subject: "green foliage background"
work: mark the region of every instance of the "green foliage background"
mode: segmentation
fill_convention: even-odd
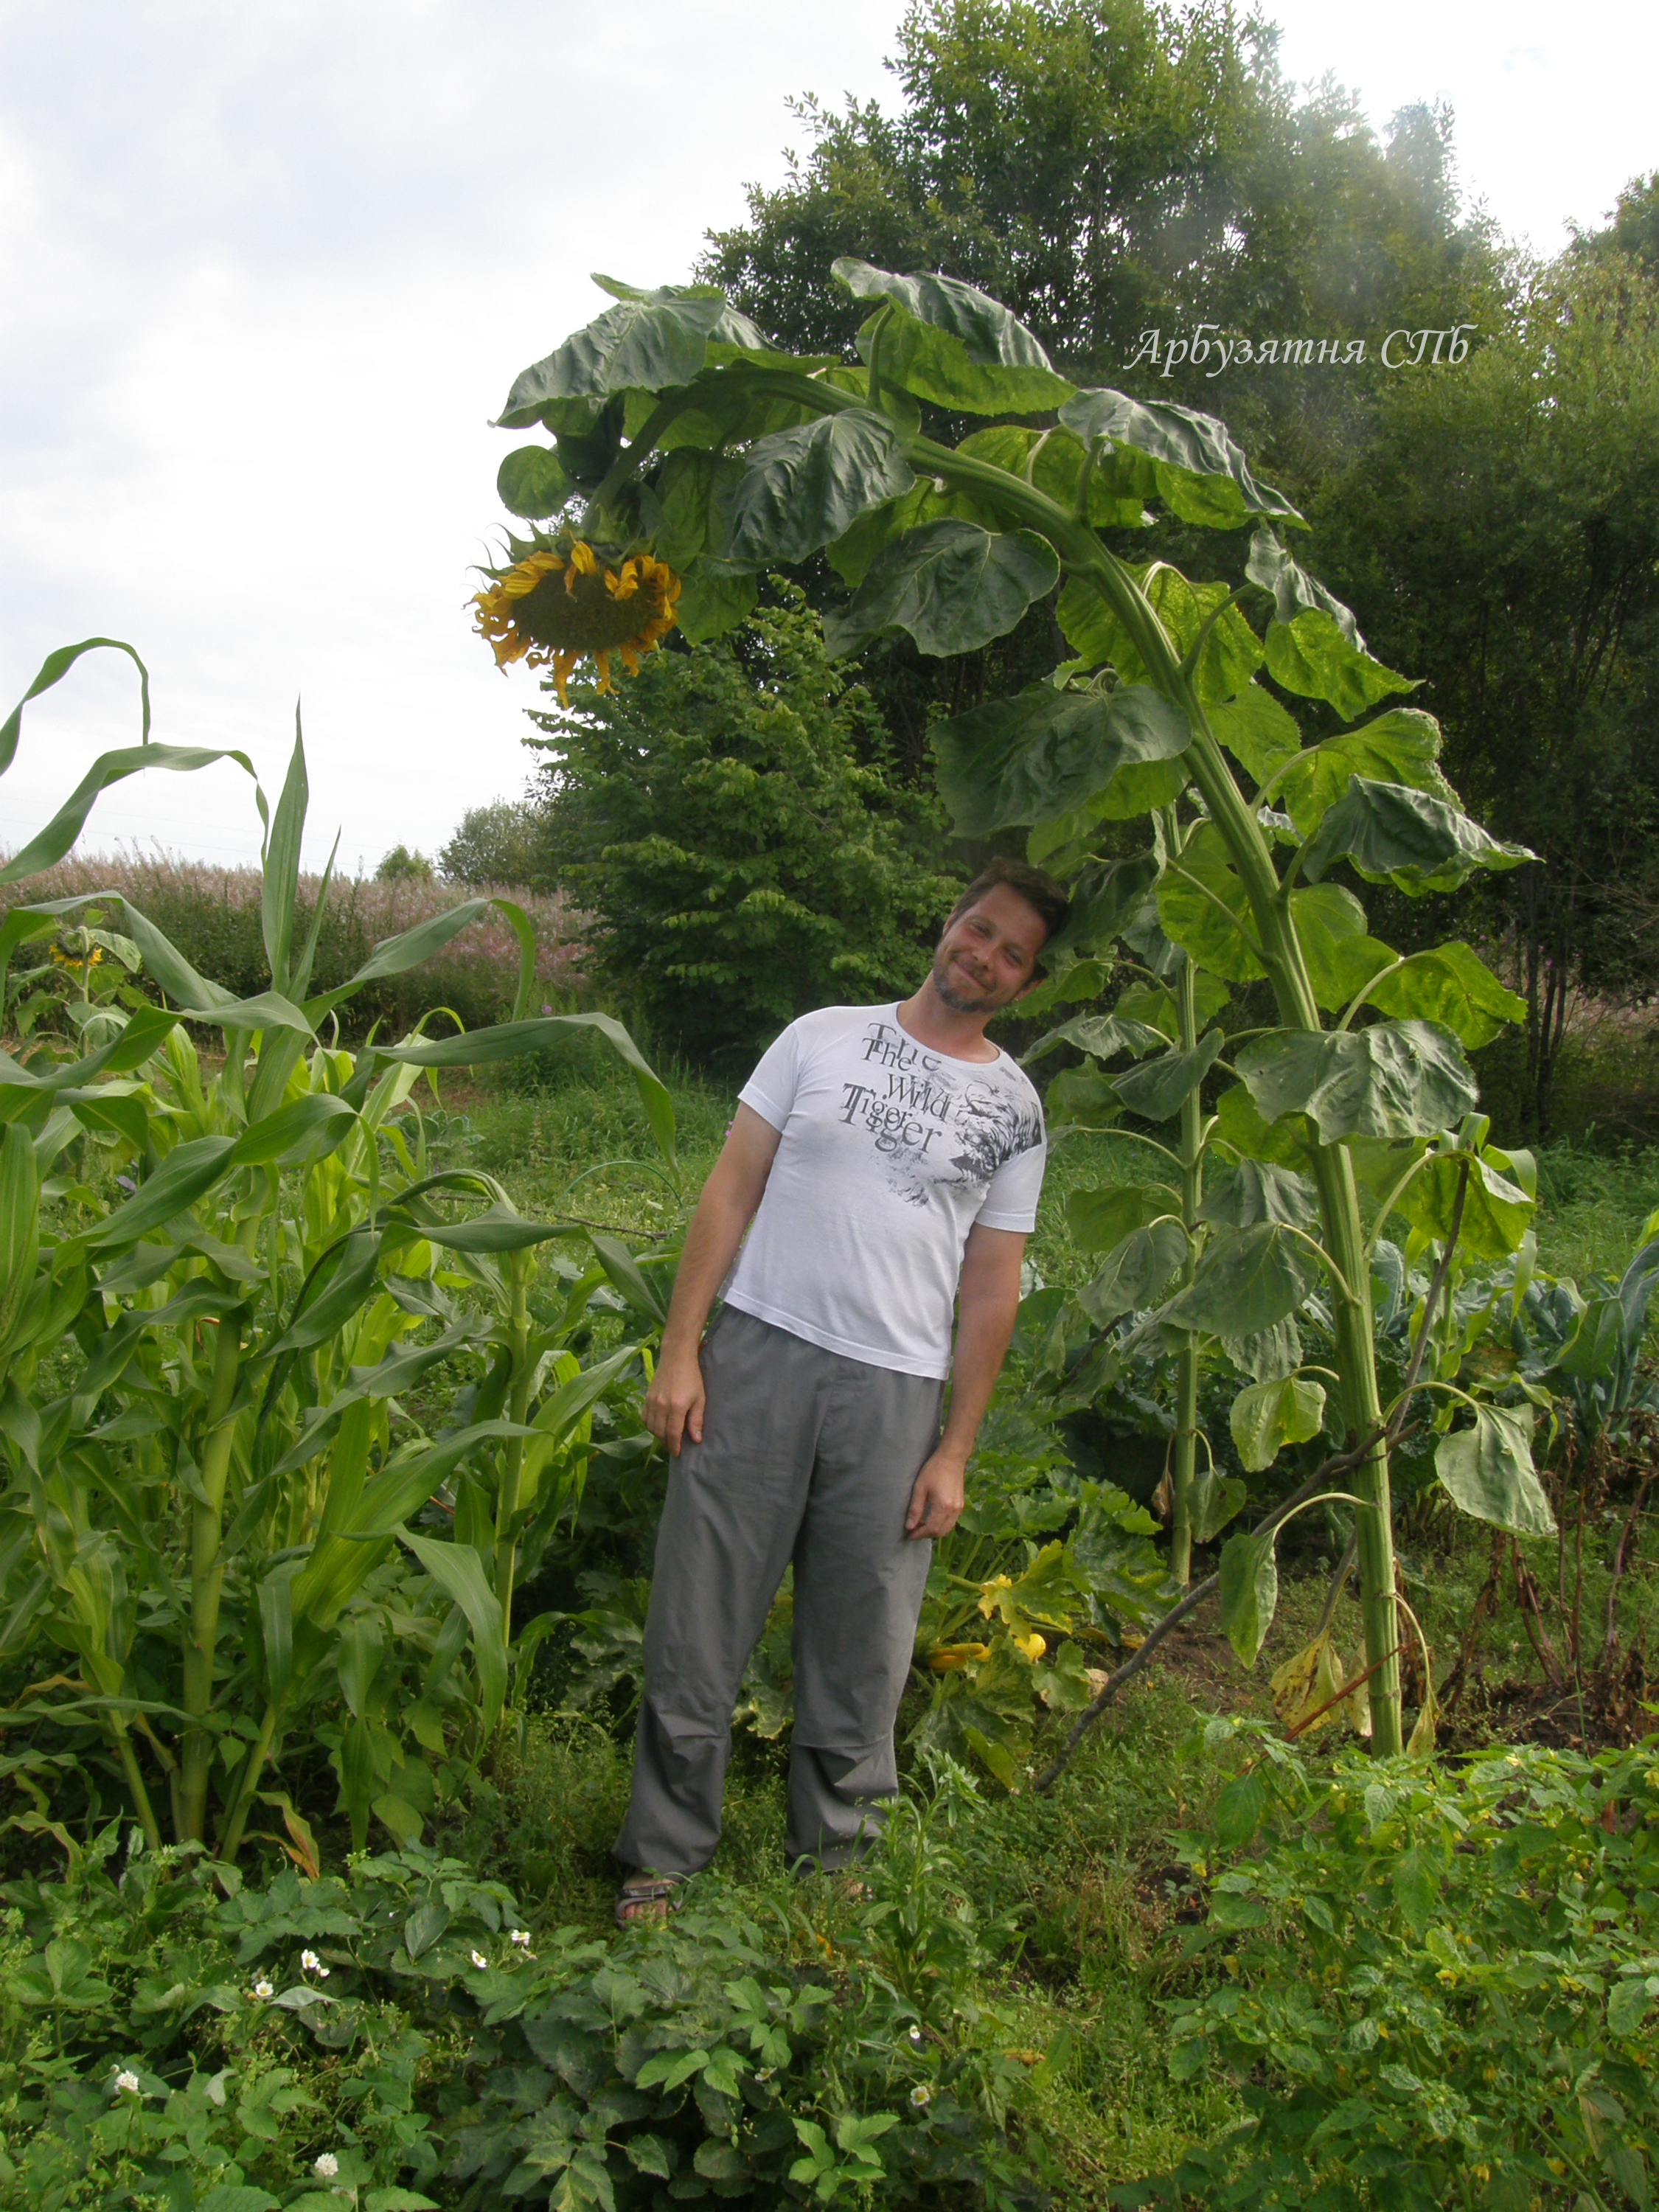
[[[786,586],[736,635],[686,652],[658,652],[615,696],[579,692],[574,714],[538,717],[545,732],[538,844],[547,869],[593,919],[596,969],[623,1004],[638,1010],[650,1032],[700,1056],[753,1055],[795,1016],[825,1004],[866,1002],[911,992],[962,878],[950,862],[939,805],[896,780],[880,718],[866,690],[828,659],[819,623],[797,589]]]

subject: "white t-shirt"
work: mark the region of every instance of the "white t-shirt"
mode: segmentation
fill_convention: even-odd
[[[725,1291],[726,1303],[830,1351],[875,1366],[940,1379],[949,1375],[954,1310],[963,1248],[973,1224],[1026,1233],[1033,1228],[1047,1156],[1041,1103],[1030,1081],[1005,1052],[991,1062],[969,1062],[924,1048],[901,1027],[896,1006],[826,1008],[794,1021],[765,1053],[739,1097],[782,1136],[761,1205]]]

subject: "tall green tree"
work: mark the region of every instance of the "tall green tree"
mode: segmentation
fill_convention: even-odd
[[[902,270],[947,270],[1006,301],[1076,381],[1103,380],[1224,413],[1297,493],[1351,438],[1387,373],[1377,355],[1390,326],[1494,325],[1511,277],[1491,228],[1461,215],[1447,114],[1419,106],[1403,111],[1380,142],[1349,94],[1328,81],[1302,99],[1280,75],[1273,32],[1221,0],[917,0],[897,31],[898,112],[851,102],[840,112],[810,99],[798,111],[814,143],[779,188],[750,191],[748,224],[714,235],[702,270],[761,325],[802,352],[848,345],[859,319],[828,280],[838,254]],[[1241,366],[1214,349],[1169,364],[1164,349],[1203,323],[1233,338],[1366,338],[1366,365]],[[1144,332],[1162,333],[1156,361],[1142,350]]]
[[[884,732],[869,693],[827,656],[819,621],[797,588],[786,586],[734,635],[688,651],[657,652],[617,695],[575,690],[573,712],[542,715],[543,852],[547,869],[598,921],[595,951],[606,979],[664,1037],[701,1056],[751,1054],[797,1015],[823,1005],[908,994],[960,883],[947,864],[938,805],[891,778]]]
[[[1546,863],[1480,887],[1489,928],[1510,939],[1517,981],[1528,1000],[1525,1115],[1534,1133],[1547,1134],[1573,992],[1580,987],[1616,994],[1652,988],[1641,942],[1631,927],[1627,887],[1659,862],[1659,760],[1651,737],[1659,702],[1659,281],[1604,237],[1539,276],[1516,324],[1460,365],[1401,379],[1381,407],[1375,439],[1319,501],[1316,514],[1325,568],[1355,605],[1380,655],[1426,672],[1424,699],[1443,723],[1448,770],[1465,797],[1503,836],[1531,845]]]

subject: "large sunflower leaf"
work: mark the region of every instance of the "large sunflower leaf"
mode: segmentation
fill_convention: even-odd
[[[1219,1597],[1222,1626],[1242,1663],[1252,1667],[1271,1626],[1277,1603],[1278,1579],[1273,1534],[1259,1536],[1240,1534],[1230,1538],[1223,1547],[1219,1568]]]
[[[1286,1113],[1271,1123],[1263,1117],[1245,1084],[1240,1081],[1223,1092],[1217,1104],[1216,1136],[1241,1158],[1287,1166],[1304,1174],[1312,1172],[1316,1132],[1304,1114]]]
[[[824,624],[825,645],[833,656],[851,653],[879,631],[896,628],[908,632],[923,654],[941,657],[973,651],[1013,629],[1033,602],[1054,588],[1059,574],[1059,560],[1046,540],[1033,532],[994,533],[967,521],[946,518],[910,530],[879,554],[848,605],[830,614]]]
[[[1182,712],[1147,686],[1122,686],[1108,696],[1060,692],[1043,683],[936,726],[933,732],[941,788],[959,836],[982,836],[999,827],[1042,823],[1065,815],[1109,787],[1118,775],[1139,764],[1166,763],[1183,752],[1191,742],[1191,729]]]
[[[517,448],[505,457],[498,470],[496,489],[502,504],[511,514],[525,519],[536,520],[554,516],[573,492],[572,480],[554,449],[544,446],[532,445]]]
[[[1285,1224],[1263,1223],[1237,1230],[1218,1226],[1206,1243],[1193,1283],[1167,1308],[1165,1318],[1175,1326],[1231,1338],[1246,1337],[1272,1328],[1297,1310],[1313,1283],[1318,1263],[1304,1242]]]
[[[1460,1184],[1465,1184],[1458,1238],[1459,1256],[1498,1261],[1517,1250],[1536,1218],[1536,1200],[1492,1162],[1455,1152],[1432,1157],[1418,1172],[1396,1200],[1397,1210],[1412,1226],[1442,1241],[1449,1234]]]
[[[1346,859],[1367,880],[1390,882],[1410,895],[1455,889],[1476,870],[1503,871],[1537,858],[1527,847],[1498,841],[1457,808],[1424,791],[1355,775],[1351,778],[1346,796],[1331,807],[1304,850],[1304,873],[1314,883],[1340,859]]]
[[[1367,934],[1365,914],[1358,901],[1340,885],[1322,884],[1292,891],[1290,906],[1314,994],[1320,1006],[1334,1010],[1346,1007],[1372,976],[1395,963],[1395,953]]]
[[[1261,978],[1267,972],[1252,948],[1254,926],[1244,883],[1231,866],[1220,831],[1212,823],[1204,823],[1194,832],[1177,858],[1170,860],[1158,885],[1158,917],[1164,932],[1200,965],[1231,982],[1244,982]]]
[[[1265,526],[1257,529],[1251,541],[1245,572],[1249,580],[1271,591],[1274,600],[1274,618],[1280,623],[1291,623],[1298,613],[1310,610],[1322,611],[1334,620],[1347,641],[1362,653],[1365,646],[1352,611],[1289,556],[1273,532]]]
[[[1109,945],[1133,914],[1141,906],[1157,878],[1159,866],[1155,854],[1146,853],[1120,860],[1091,863],[1083,867],[1069,884],[1069,908],[1066,921],[1045,948],[1045,957],[1050,960],[1061,951],[1086,951]]]
[[[1435,949],[1410,956],[1401,965],[1379,978],[1366,997],[1387,1015],[1429,1018],[1452,1030],[1468,1050],[1478,1050],[1499,1035],[1504,1024],[1525,1020],[1527,1002],[1500,982],[1466,944],[1455,940]]]
[[[1288,1376],[1246,1386],[1234,1400],[1229,1413],[1229,1429],[1246,1472],[1261,1473],[1270,1468],[1285,1444],[1309,1441],[1321,1434],[1327,1396],[1322,1384],[1310,1378]]]
[[[708,362],[711,341],[766,354],[766,340],[758,328],[709,288],[668,287],[626,297],[516,378],[498,421],[501,428],[528,428],[538,422],[548,403],[630,391],[659,392],[690,383]]]
[[[1075,1248],[1085,1253],[1111,1253],[1136,1230],[1179,1212],[1179,1198],[1170,1188],[1155,1185],[1109,1185],[1073,1188],[1067,1195],[1065,1210],[1068,1233]]]
[[[1126,1109],[1147,1121],[1158,1121],[1170,1118],[1201,1082],[1220,1053],[1224,1041],[1221,1030],[1212,1028],[1188,1050],[1167,1052],[1115,1078],[1117,1094]]]
[[[1413,682],[1389,670],[1351,642],[1337,619],[1321,607],[1299,611],[1291,623],[1270,623],[1265,645],[1267,671],[1283,688],[1298,696],[1324,700],[1346,720],[1351,720],[1389,695],[1415,689]]]
[[[698,556],[721,545],[726,535],[732,499],[744,471],[739,459],[686,446],[668,453],[654,484],[641,489],[643,511],[656,556],[684,576]]]
[[[1225,605],[1231,592],[1223,581],[1194,583],[1169,564],[1154,563],[1133,574],[1181,656],[1189,653],[1212,616],[1217,617],[1202,641],[1194,676],[1200,699],[1206,704],[1229,700],[1248,685],[1263,658],[1263,648],[1237,606]],[[1070,576],[1057,603],[1057,620],[1075,652],[1092,666],[1110,665],[1127,684],[1146,681],[1146,665],[1115,613],[1085,576]]]
[[[1303,736],[1285,708],[1254,681],[1243,687],[1237,696],[1208,707],[1208,717],[1214,736],[1238,759],[1258,785],[1263,785],[1303,749]]]
[[[1170,403],[1138,401],[1112,388],[1095,388],[1079,392],[1060,410],[1060,422],[1086,441],[1100,437],[1140,453],[1180,473],[1197,478],[1225,479],[1234,489],[1236,501],[1224,495],[1224,505],[1215,512],[1183,514],[1181,519],[1236,527],[1249,513],[1301,519],[1285,495],[1256,481],[1244,455],[1223,422],[1212,416]],[[1177,496],[1185,489],[1171,478]]]
[[[1139,1021],[1110,1014],[1079,1016],[1042,1036],[1023,1056],[1022,1065],[1028,1066],[1060,1044],[1068,1044],[1103,1060],[1124,1051],[1137,1058],[1163,1048],[1167,1040],[1158,1030]]]
[[[700,644],[729,631],[752,612],[758,600],[759,578],[751,571],[733,569],[725,563],[707,556],[699,559],[684,576],[682,592],[676,608],[678,627],[690,644]]]
[[[1287,769],[1279,787],[1279,798],[1304,838],[1314,835],[1329,808],[1345,795],[1352,775],[1369,776],[1425,792],[1453,805],[1456,796],[1437,767],[1443,740],[1437,719],[1419,708],[1394,707],[1365,724],[1324,740]]]
[[[1237,1070],[1263,1120],[1271,1124],[1284,1114],[1305,1114],[1316,1123],[1325,1143],[1354,1136],[1395,1139],[1431,1135],[1456,1121],[1474,1106],[1479,1091],[1456,1038],[1431,1022],[1406,1021],[1377,1023],[1360,1030],[1328,1034],[1277,1030],[1245,1044],[1236,1058]]]
[[[842,535],[866,510],[910,489],[915,480],[890,422],[869,410],[854,407],[760,439],[748,451],[744,472],[733,494],[726,558],[751,566],[800,561]]]
[[[1279,1223],[1313,1231],[1318,1220],[1318,1199],[1315,1186],[1305,1176],[1289,1169],[1246,1158],[1208,1191],[1198,1210],[1199,1220],[1237,1227]]]
[[[1114,1250],[1097,1275],[1077,1293],[1079,1304],[1097,1327],[1104,1328],[1127,1313],[1144,1311],[1152,1307],[1186,1260],[1189,1243],[1180,1221],[1171,1218],[1133,1231]]]
[[[943,275],[901,276],[850,257],[842,257],[832,264],[832,273],[857,298],[890,302],[893,310],[882,330],[879,368],[916,396],[950,409],[987,413],[1030,413],[1053,408],[1071,397],[1074,387],[1054,372],[1041,342],[1006,307],[971,285]],[[860,353],[868,359],[872,322],[860,332]]]
[[[1435,1450],[1435,1469],[1440,1483],[1464,1512],[1517,1534],[1547,1537],[1556,1534],[1555,1518],[1533,1466],[1531,1443],[1534,1410],[1530,1405],[1510,1408],[1485,1403],[1476,1407],[1474,1425],[1444,1436]]]

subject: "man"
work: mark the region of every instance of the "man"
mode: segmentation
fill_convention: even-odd
[[[949,1534],[963,1510],[965,1468],[1013,1331],[1025,1237],[1033,1227],[1047,1153],[1041,1105],[1024,1073],[984,1035],[988,1022],[1039,980],[1041,951],[1067,912],[1064,893],[1035,868],[998,860],[969,887],[945,923],[927,981],[902,1004],[825,1009],[792,1023],[757,1065],[690,1224],[644,1419],[673,1458],[658,1541],[631,1806],[613,1851],[626,1869],[617,1922],[669,1910],[678,1887],[714,1856],[738,1687],[787,1566],[793,1561],[795,1692],[786,1848],[794,1863],[843,1868],[871,1846],[897,1782],[892,1736],[935,1539]],[[703,1325],[724,1283],[724,1308],[705,1342]],[[952,1395],[942,1435],[939,1418],[947,1376]]]

